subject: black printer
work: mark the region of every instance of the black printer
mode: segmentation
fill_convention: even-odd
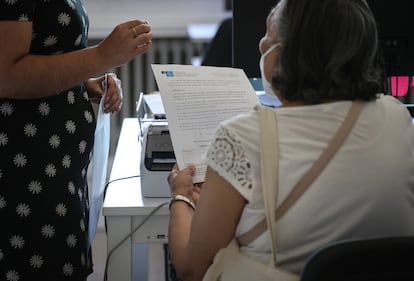
[[[170,197],[170,191],[167,180],[168,175],[176,162],[173,148],[167,123],[152,123],[154,124],[149,124],[144,133],[142,141],[142,147],[140,168],[141,176],[141,189],[143,197]]]

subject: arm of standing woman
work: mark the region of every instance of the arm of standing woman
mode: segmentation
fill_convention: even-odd
[[[113,30],[102,42],[95,46],[67,53],[47,56],[29,54],[32,35],[32,22],[24,21],[0,21],[0,38],[8,40],[0,40],[0,98],[9,98],[24,99],[46,97],[70,88],[112,68],[125,63],[148,50],[152,45],[152,34],[151,29],[147,22],[132,20],[118,25]]]

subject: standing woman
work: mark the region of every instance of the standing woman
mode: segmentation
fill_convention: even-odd
[[[87,48],[89,20],[81,0],[0,0],[0,219],[2,223],[0,234],[0,280],[12,281],[33,280],[51,281],[56,280],[84,281],[92,271],[91,247],[88,243],[88,199],[87,172],[94,140],[95,118],[90,102],[91,98],[101,98],[104,94],[101,86],[104,76],[96,76],[124,63],[147,51],[151,46],[152,33],[148,24],[137,19],[117,25],[109,36],[96,46]],[[119,82],[114,75],[108,75],[108,91],[105,96],[104,109],[106,113],[119,111],[123,102]]]

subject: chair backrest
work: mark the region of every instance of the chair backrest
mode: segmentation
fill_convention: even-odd
[[[314,253],[307,261],[301,274],[300,281],[404,281],[414,281],[414,237],[390,237],[388,238],[379,238],[352,240],[338,242],[327,246]]]

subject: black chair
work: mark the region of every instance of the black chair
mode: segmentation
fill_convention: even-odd
[[[300,276],[300,281],[414,281],[414,237],[392,237],[388,238],[379,238],[343,241],[332,244],[316,252],[308,259]]]
[[[232,18],[225,18],[220,24],[214,37],[207,47],[206,52],[202,61],[201,65],[206,66],[215,66],[232,67]]]

